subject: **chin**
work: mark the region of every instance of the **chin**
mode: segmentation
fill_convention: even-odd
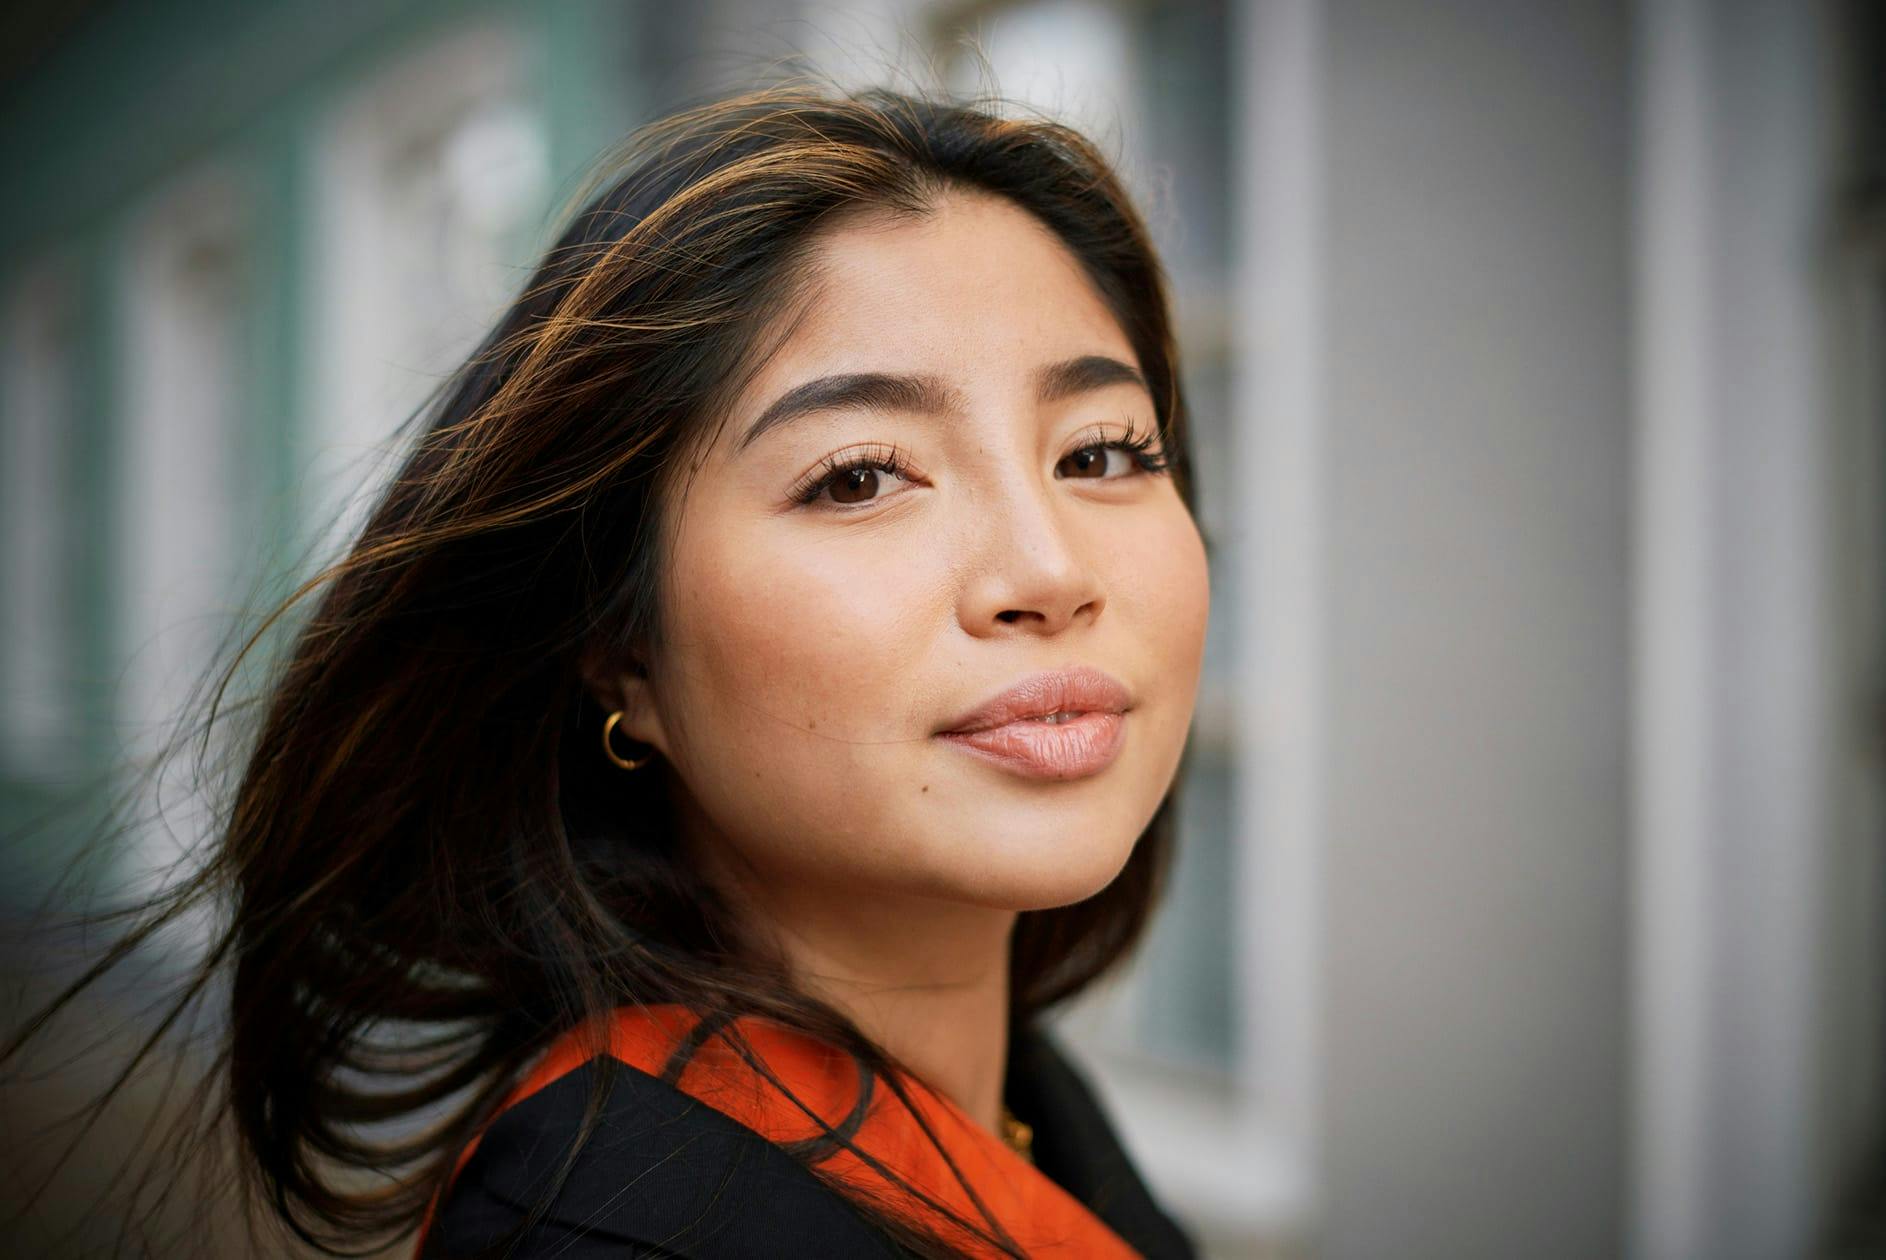
[[[978,854],[973,866],[964,867],[959,859],[954,870],[939,872],[947,881],[949,898],[1014,911],[1049,909],[1082,901],[1101,891],[1120,873],[1131,854],[1135,836],[1105,844],[1094,844],[1091,835],[1058,836],[1054,843],[1036,847],[1017,845]]]

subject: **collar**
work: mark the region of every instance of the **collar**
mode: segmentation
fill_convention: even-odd
[[[1087,1089],[1049,1038],[1028,1029],[1010,1037],[1008,1104],[1036,1129],[1034,1164],[1020,1156],[946,1097],[909,1074],[899,1078],[911,1100],[908,1107],[886,1083],[863,1075],[849,1055],[795,1031],[751,1016],[717,1025],[676,1004],[618,1007],[605,1029],[577,1028],[557,1039],[506,1102],[510,1106],[604,1053],[658,1078],[812,1162],[852,1193],[930,1227],[973,1257],[1004,1253],[949,1222],[937,1203],[982,1225],[984,1207],[1026,1254],[1125,1259],[1145,1255],[1190,1255],[1189,1249],[1135,1248],[1128,1235],[1163,1244],[1171,1223],[1157,1210]],[[815,1115],[849,1140],[849,1147],[826,1136]],[[902,1189],[886,1172],[894,1172],[917,1191]],[[799,1100],[788,1099],[778,1083],[787,1085]]]

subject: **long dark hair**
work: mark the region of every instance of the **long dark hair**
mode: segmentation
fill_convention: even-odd
[[[218,927],[170,1013],[210,996],[227,1003],[211,1074],[257,1200],[301,1239],[334,1253],[372,1249],[409,1233],[446,1183],[455,1157],[549,1040],[628,1003],[682,1003],[715,1019],[761,1016],[840,1046],[908,1105],[895,1064],[840,1011],[804,993],[680,854],[676,822],[660,778],[616,772],[597,746],[604,715],[582,681],[593,664],[661,654],[662,508],[757,359],[761,333],[789,301],[814,229],[854,207],[921,215],[951,188],[996,193],[1032,213],[1068,247],[1120,323],[1153,390],[1160,438],[1181,497],[1192,505],[1190,454],[1164,279],[1147,231],[1105,157],[1076,132],[1049,122],[885,90],[850,93],[785,84],[673,114],[632,136],[597,168],[556,242],[500,323],[417,416],[409,453],[348,552],[292,594],[238,648],[209,693],[209,721],[244,662],[282,624],[295,627],[260,686],[212,843],[192,877],[146,905],[111,953],[7,1045],[8,1059],[83,985],[192,906],[220,907]],[[1011,1022],[1019,1029],[1123,960],[1143,931],[1171,856],[1174,797],[1169,791],[1117,879],[1081,903],[1021,914],[1013,936]],[[947,1238],[865,1203],[868,1217],[919,1254],[953,1254]],[[954,1218],[966,1233],[1020,1255],[1000,1221]]]

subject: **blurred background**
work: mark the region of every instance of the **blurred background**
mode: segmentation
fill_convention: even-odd
[[[1171,899],[1134,970],[1068,1014],[1063,1025],[1156,1190],[1217,1256],[1757,1258],[1886,1255],[1881,1105],[1886,1055],[1886,564],[1886,22],[1866,0],[921,0],[473,3],[313,0],[81,3],[9,5],[0,65],[0,826],[8,1015],[54,978],[19,939],[72,850],[59,828],[19,829],[102,768],[153,749],[228,627],[342,544],[394,454],[388,436],[485,331],[548,241],[553,215],[606,145],[665,109],[797,64],[852,82],[997,89],[1094,134],[1142,201],[1173,277],[1215,568],[1214,618]],[[114,1225],[88,1204],[141,1123],[179,1098],[161,1079],[138,1083],[0,1251],[92,1255]],[[0,1115],[15,1198],[92,1080],[70,1072],[9,1085]],[[175,855],[194,817],[186,791],[104,857],[132,878]],[[139,1017],[135,977],[91,996],[98,1028]],[[170,1254],[230,1254],[200,1234]]]

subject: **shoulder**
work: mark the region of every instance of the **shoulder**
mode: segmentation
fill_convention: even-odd
[[[425,1238],[425,1260],[478,1256],[501,1248],[552,1188],[574,1146],[600,1073],[607,1076],[604,1103],[590,1137],[576,1151],[567,1176],[509,1256],[599,1257],[898,1256],[899,1250],[803,1164],[764,1137],[653,1075],[608,1056],[597,1056],[505,1109],[490,1125],[458,1176]]]

